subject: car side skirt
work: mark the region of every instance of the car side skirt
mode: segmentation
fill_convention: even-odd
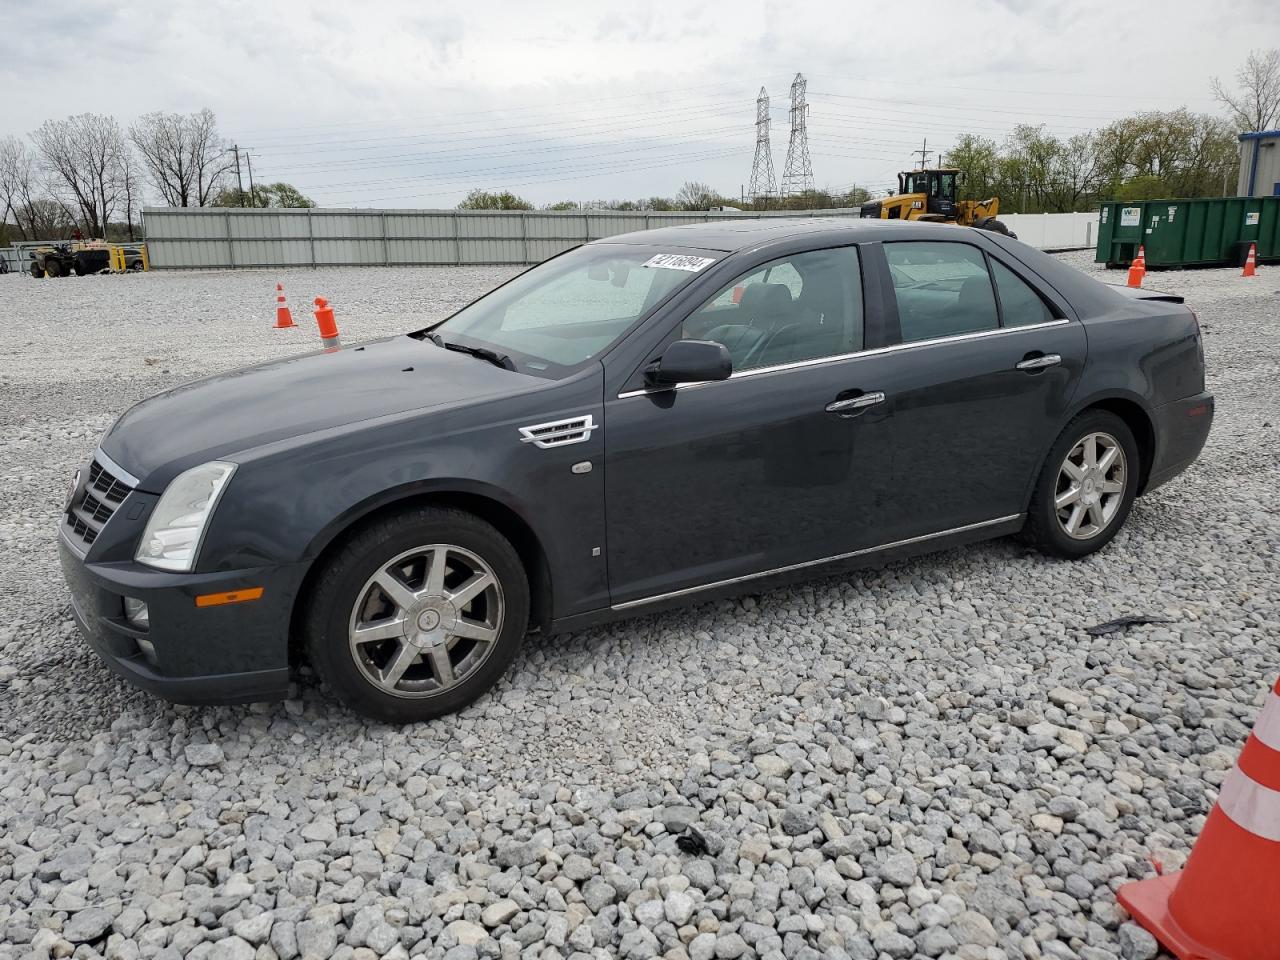
[[[835,572],[873,566],[890,560],[943,550],[952,547],[1016,533],[1024,525],[1025,513],[1018,513],[876,546],[682,589],[613,605],[609,607],[551,621],[547,634],[579,629],[636,615],[664,610],[689,604],[765,590]]]

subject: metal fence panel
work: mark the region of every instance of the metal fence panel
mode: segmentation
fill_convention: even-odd
[[[840,210],[746,212],[572,211],[501,211],[298,209],[146,208],[144,221],[152,266],[159,268],[236,268],[269,266],[519,264],[535,263],[575,245],[628,232],[712,221],[766,217],[857,217],[857,208]],[[1029,244],[1049,249],[1090,246],[1096,236],[1096,213],[1012,215],[1001,218]]]

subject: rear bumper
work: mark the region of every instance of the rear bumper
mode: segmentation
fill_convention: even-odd
[[[70,592],[73,615],[85,640],[111,670],[139,688],[176,703],[195,704],[241,703],[285,697],[288,687],[288,622],[296,587],[294,571],[286,567],[202,574],[174,574],[150,569],[134,563],[88,563],[59,536],[60,566]],[[195,596],[244,589],[262,585],[263,596],[255,601],[197,608]],[[143,630],[125,620],[124,597],[139,599],[148,605],[150,624]]]
[[[1202,393],[1163,406],[1154,411],[1153,418],[1156,456],[1143,491],[1148,492],[1169,481],[1185,470],[1199,456],[1210,432],[1215,410],[1215,403],[1212,394]]]

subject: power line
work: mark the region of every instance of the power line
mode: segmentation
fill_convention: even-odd
[[[548,184],[583,179],[592,179],[595,175],[616,172],[620,170],[645,170],[688,163],[692,161],[723,159],[739,155],[737,149],[710,153],[699,156],[687,156],[665,162],[648,164],[639,166],[629,163],[613,166],[593,166],[587,176],[574,176],[532,179],[504,184],[508,187],[516,187]],[[343,199],[343,203],[354,206],[398,199],[423,197],[457,195],[457,188],[428,193],[417,191],[393,194],[373,198]],[[460,177],[456,182],[466,182]]]
[[[456,173],[433,172],[378,179],[363,179],[324,184],[307,184],[309,189],[378,183],[432,180],[487,174],[499,176],[512,171],[518,175],[522,171],[537,168],[537,164],[520,163],[515,165],[501,165],[494,167],[461,170]],[[624,150],[613,150],[603,153],[573,154],[568,158],[572,161],[581,161],[600,158],[606,159],[627,154],[642,153],[655,150],[666,150],[680,146],[697,146],[708,148],[716,146],[699,140],[690,140],[675,142],[652,142]],[[514,151],[507,154],[485,156],[525,156],[530,153],[563,152],[545,149],[541,151]],[[561,159],[553,157],[541,162],[557,167],[564,165]]]
[[[394,125],[406,122],[433,121],[454,116],[474,118],[489,114],[522,111],[544,105],[562,110],[567,102],[563,96],[550,101],[537,101],[483,110],[467,110],[456,113],[439,113],[396,118],[369,119],[350,121],[335,121],[328,123],[288,127],[276,125],[266,128],[247,128],[243,133],[269,133],[278,134],[282,130],[304,130],[365,125]],[[750,77],[713,83],[693,85],[679,88],[668,88],[604,97],[592,95],[577,102],[594,105],[642,97],[655,98],[701,90],[737,86],[751,82]],[[782,75],[776,75],[768,79],[780,79]],[[311,134],[297,134],[305,137]]]

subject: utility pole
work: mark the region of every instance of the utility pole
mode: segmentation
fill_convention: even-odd
[[[776,183],[769,138],[770,117],[769,112],[769,96],[762,86],[757,99],[756,140],[755,155],[750,179],[749,192],[754,202],[758,205],[771,194],[776,192]]]
[[[922,147],[920,150],[912,151],[912,154],[920,154],[921,159],[919,169],[923,170],[927,169],[928,156],[934,151],[927,151],[927,137],[922,140]]]
[[[782,195],[813,192],[814,180],[807,139],[807,123],[808,105],[806,99],[807,82],[801,73],[797,73],[791,86],[790,135],[787,155],[784,167],[781,190]]]
[[[235,156],[239,202],[241,208],[245,205],[244,201],[245,197],[243,189],[243,183],[241,175],[240,154],[238,145],[234,145],[224,152],[232,152]]]
[[[250,188],[249,195],[250,201],[250,205],[256,207],[256,195],[255,191],[251,163],[251,156],[246,148],[245,155],[246,164]]]

